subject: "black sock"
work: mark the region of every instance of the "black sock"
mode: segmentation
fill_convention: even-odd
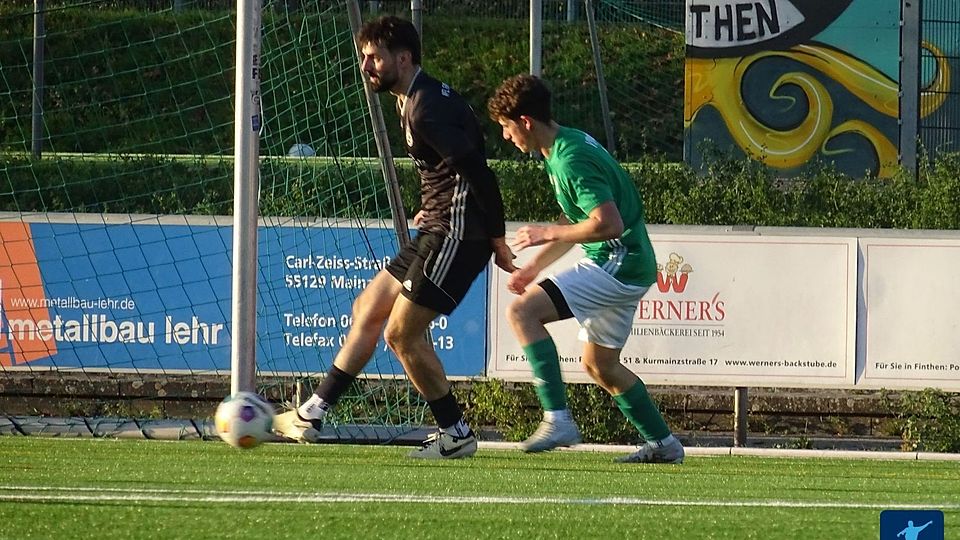
[[[450,391],[444,396],[436,400],[427,402],[437,422],[439,428],[444,429],[449,428],[454,425],[464,417],[456,399]]]
[[[355,380],[356,376],[347,373],[335,366],[332,366],[327,375],[322,381],[319,387],[315,392],[327,405],[327,408],[332,408],[337,402],[341,396]]]

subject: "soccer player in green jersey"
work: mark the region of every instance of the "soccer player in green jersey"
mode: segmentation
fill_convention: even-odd
[[[557,124],[551,117],[550,91],[541,79],[530,75],[517,75],[503,82],[488,103],[489,116],[501,125],[503,136],[523,152],[539,151],[545,157],[545,167],[562,212],[559,222],[550,226],[528,225],[519,228],[512,246],[517,249],[543,245],[527,264],[512,273],[506,287],[518,296],[507,309],[507,317],[531,365],[537,393],[545,412],[543,421],[533,435],[521,444],[526,452],[537,452],[580,443],[580,433],[568,410],[557,349],[544,324],[575,317],[580,326],[580,339],[585,342],[582,363],[591,378],[610,393],[623,414],[638,430],[646,442],[634,453],[617,460],[623,462],[681,463],[684,457],[683,445],[672,434],[640,378],[620,363],[620,353],[632,328],[633,319],[641,298],[655,280],[656,265],[654,252],[647,233],[642,199],[628,174],[596,140],[584,132]],[[575,245],[580,243],[586,256],[572,268],[548,276],[530,288],[540,273]]]

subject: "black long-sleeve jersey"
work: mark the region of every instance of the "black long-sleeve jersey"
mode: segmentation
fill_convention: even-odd
[[[469,104],[446,83],[442,83],[420,71],[413,82],[400,112],[405,148],[415,164],[421,177],[421,210],[425,213],[419,227],[421,231],[445,235],[462,240],[477,240],[504,236],[504,220],[502,199],[496,177],[486,162],[484,138],[475,114]]]

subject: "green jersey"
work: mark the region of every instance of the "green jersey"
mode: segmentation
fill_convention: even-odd
[[[629,176],[610,154],[590,135],[578,130],[561,126],[545,163],[545,167],[564,215],[573,225],[586,220],[593,209],[608,201],[614,201],[624,223],[624,231],[618,239],[582,244],[586,256],[621,282],[633,285],[649,286],[656,281],[656,264],[654,252],[646,229],[644,207],[639,193]]]

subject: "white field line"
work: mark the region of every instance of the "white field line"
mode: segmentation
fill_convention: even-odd
[[[758,448],[752,447],[706,447],[686,446],[685,451],[687,457],[745,456],[769,458],[851,459],[901,461],[960,461],[960,453],[944,453],[909,451],[847,450]],[[638,448],[634,445],[613,445],[588,443],[555,450],[561,452],[631,453]],[[479,441],[479,449],[486,450],[508,451],[521,449],[520,442]],[[45,441],[62,441],[66,443],[89,442],[92,437],[67,436],[65,437],[43,437]],[[180,444],[184,441],[171,439],[150,439],[151,444]],[[103,444],[120,443],[128,439],[106,437],[95,439]],[[290,444],[285,442],[268,444]],[[0,441],[5,437],[0,434]]]
[[[267,491],[235,491],[184,489],[152,489],[0,485],[0,501],[21,502],[65,502],[96,503],[119,502],[132,503],[163,502],[224,503],[355,503],[359,502],[427,504],[514,505],[546,504],[553,505],[606,505],[639,506],[792,508],[857,509],[927,509],[960,510],[960,503],[933,504],[925,503],[854,503],[823,501],[749,500],[675,500],[610,497],[591,498],[496,496],[454,496],[370,493],[302,493]]]
[[[702,447],[686,446],[685,450],[686,456],[745,456],[779,458],[861,459],[868,460],[927,461],[960,461],[960,453],[942,453],[907,451],[842,450],[792,449],[737,447]],[[624,453],[630,453],[636,450],[636,446],[593,444],[580,444],[572,447],[557,449],[562,452],[575,451]],[[489,442],[481,441],[479,445],[481,449],[506,450],[521,450],[520,442]]]

